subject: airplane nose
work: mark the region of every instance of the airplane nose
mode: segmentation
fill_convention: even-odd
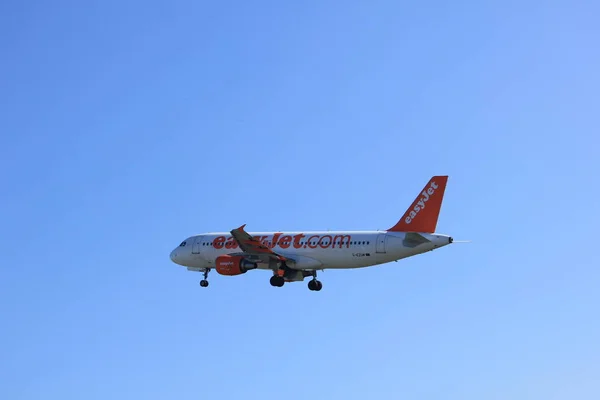
[[[171,261],[176,263],[177,258],[177,254],[176,250],[174,250],[170,253],[170,257]]]

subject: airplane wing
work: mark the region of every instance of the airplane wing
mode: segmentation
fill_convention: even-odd
[[[256,257],[266,261],[271,260],[284,261],[288,258],[274,252],[268,247],[253,237],[244,230],[245,224],[235,229],[230,232],[241,250],[245,253]]]

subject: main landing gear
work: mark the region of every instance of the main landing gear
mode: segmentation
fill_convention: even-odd
[[[270,284],[275,287],[281,287],[284,285],[285,281],[285,279],[281,276],[276,275],[272,276],[270,280]]]
[[[274,287],[282,287],[285,282],[285,275],[292,281],[297,280],[294,273],[293,276],[288,274],[289,271],[285,265],[281,268],[270,278],[270,284]],[[302,276],[304,277],[313,276],[312,280],[309,281],[308,286],[309,290],[314,291],[320,291],[322,288],[322,283],[315,278],[317,278],[317,274],[316,270],[310,271],[302,270]],[[284,272],[281,276],[279,271]]]
[[[274,270],[274,274],[270,279],[270,284],[275,287],[281,287],[284,285],[285,281],[285,276],[289,271],[289,269],[285,263],[286,262],[282,262],[281,266],[276,270]]]
[[[313,272],[313,279],[308,282],[308,289],[312,291],[320,291],[322,288],[322,284],[321,282],[317,280],[317,273],[315,269]]]
[[[207,279],[208,275],[209,271],[210,273],[210,268],[206,268],[203,273],[204,277],[205,278],[200,281],[200,286],[203,287],[208,287],[209,283]]]

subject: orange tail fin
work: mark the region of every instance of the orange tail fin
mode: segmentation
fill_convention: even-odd
[[[431,233],[435,232],[448,177],[449,176],[433,176],[408,209],[400,220],[391,228],[387,231],[408,232],[416,232]]]

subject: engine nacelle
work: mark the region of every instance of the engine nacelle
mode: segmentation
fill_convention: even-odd
[[[256,263],[247,260],[242,256],[236,256],[225,255],[217,257],[216,262],[216,270],[219,274],[224,275],[232,276],[242,274],[247,272],[248,270],[255,269],[258,267]]]

